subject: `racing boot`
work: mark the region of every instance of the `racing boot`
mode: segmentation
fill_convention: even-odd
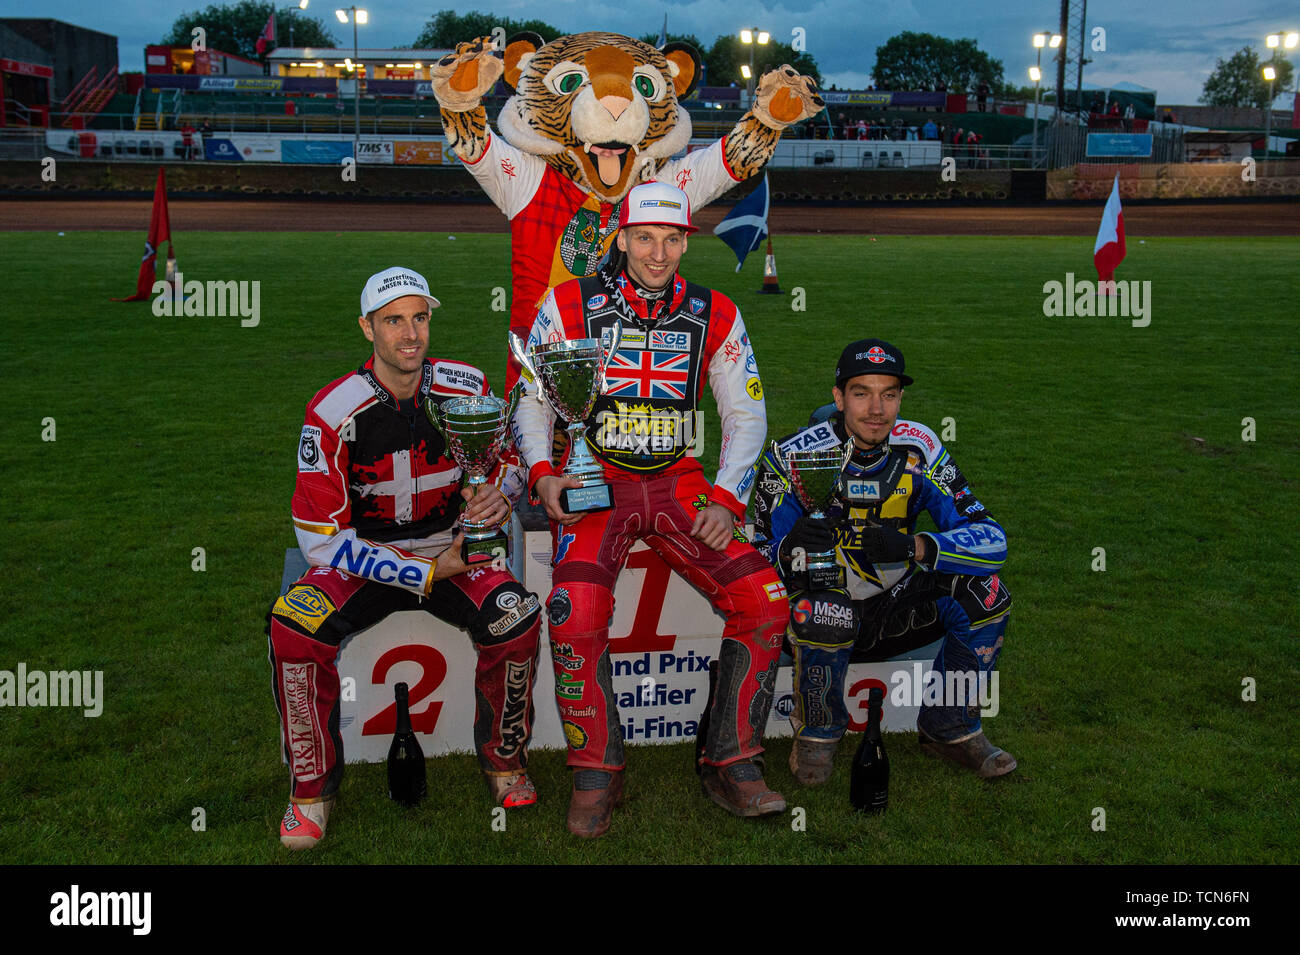
[[[567,829],[574,835],[585,838],[597,838],[608,832],[613,808],[623,804],[623,771],[611,771],[591,769],[578,769],[573,772],[573,788],[566,820]]]
[[[538,797],[536,787],[525,773],[513,773],[509,774],[484,774],[495,805],[510,809],[528,807],[536,804]]]
[[[331,797],[310,802],[291,803],[283,816],[280,831],[280,840],[284,846],[292,850],[312,849],[323,837],[334,799]]]
[[[1017,762],[1012,755],[992,745],[981,730],[970,736],[954,742],[944,742],[930,738],[923,732],[918,733],[921,749],[929,755],[950,761],[974,772],[982,778],[991,779],[1006,775],[1017,769]]]
[[[792,747],[789,762],[790,769],[799,783],[806,786],[814,786],[823,784],[828,781],[833,771],[833,759],[838,744],[837,740],[823,740],[796,738]]]
[[[704,792],[712,801],[738,816],[745,817],[756,817],[785,812],[786,803],[782,795],[766,787],[760,767],[753,760],[742,760],[720,767],[706,764],[702,766],[701,783]]]

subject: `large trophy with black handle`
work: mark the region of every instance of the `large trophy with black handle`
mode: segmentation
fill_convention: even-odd
[[[559,419],[566,421],[571,450],[561,476],[579,478],[582,487],[563,489],[560,504],[566,512],[577,513],[604,510],[612,507],[611,489],[603,480],[603,468],[593,455],[584,434],[585,423],[604,389],[606,368],[621,339],[621,324],[617,323],[602,335],[602,339],[590,338],[540,344],[529,348],[514,334],[510,334],[510,349],[521,369],[521,375],[536,383],[540,399],[543,395]]]
[[[432,397],[426,399],[425,412],[445,439],[449,454],[466,475],[466,485],[474,489],[475,496],[497,464],[509,438],[509,426],[518,398],[516,390],[509,401],[490,395],[456,397],[438,402]],[[465,538],[462,549],[462,561],[468,565],[488,561],[508,553],[509,538],[502,529],[485,521],[461,520]]]
[[[785,451],[773,441],[774,455],[789,476],[792,491],[810,517],[819,520],[825,520],[825,513],[840,486],[843,469],[852,447],[851,440],[845,449],[839,448],[801,451],[793,450]],[[828,551],[804,554],[805,590],[843,589],[845,585],[845,571],[836,558],[836,552],[833,547]]]

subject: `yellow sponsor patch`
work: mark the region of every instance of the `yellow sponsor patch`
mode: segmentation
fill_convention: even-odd
[[[906,518],[908,514],[908,505],[914,489],[912,474],[904,474],[900,479],[893,492],[882,504],[880,514],[881,519],[894,518]]]
[[[330,600],[323,592],[312,586],[300,585],[292,588],[278,599],[273,609],[273,613],[293,620],[314,634],[326,617],[336,609]]]
[[[749,378],[746,384],[746,389],[751,398],[757,401],[763,399],[763,388],[760,380],[757,376]]]
[[[588,735],[580,726],[565,719],[562,724],[564,734],[569,747],[575,750],[581,750],[588,744]]]

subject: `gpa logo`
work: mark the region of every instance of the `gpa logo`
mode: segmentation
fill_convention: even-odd
[[[880,482],[872,481],[850,480],[845,483],[845,491],[847,498],[854,500],[875,500],[880,498]]]
[[[597,309],[608,303],[608,296],[602,293],[591,296],[587,301],[586,306],[589,310]]]
[[[696,315],[701,314],[705,306],[705,302],[701,299],[693,297],[689,300],[689,307],[692,313]]]

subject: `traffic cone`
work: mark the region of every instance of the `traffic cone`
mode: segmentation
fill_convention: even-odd
[[[769,294],[783,294],[779,284],[771,238],[768,237],[762,286],[759,290],[760,293]]]

